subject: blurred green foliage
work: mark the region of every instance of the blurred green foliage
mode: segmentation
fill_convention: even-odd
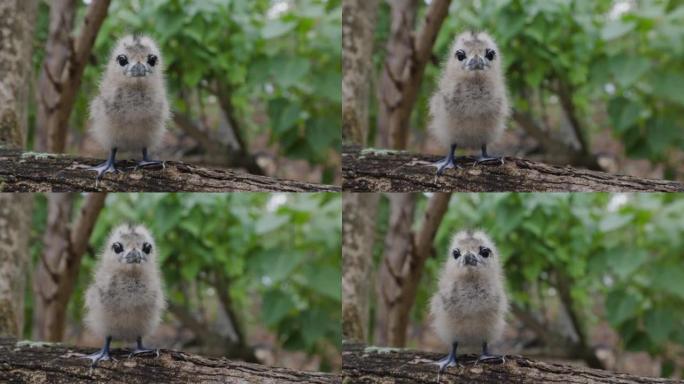
[[[209,104],[216,99],[214,90],[218,88],[227,95],[244,137],[248,143],[259,134],[267,132],[271,144],[275,143],[284,157],[306,160],[312,164],[324,164],[324,181],[331,181],[336,171],[331,153],[339,153],[341,142],[340,130],[341,98],[341,4],[339,0],[126,0],[112,2],[93,49],[94,65],[87,66],[71,122],[79,131],[83,131],[88,118],[87,103],[96,92],[104,62],[117,39],[129,33],[143,33],[155,38],[163,51],[173,110],[193,116],[196,112],[187,102]],[[42,6],[37,34],[39,42],[34,65],[39,69],[47,32],[47,7]],[[81,23],[86,8],[81,6],[77,26]]]
[[[99,252],[111,230],[122,222],[131,221],[145,224],[155,236],[168,299],[176,304],[189,306],[192,312],[198,312],[204,297],[214,296],[209,280],[214,273],[221,273],[229,282],[231,299],[243,328],[248,332],[257,324],[273,332],[283,348],[321,355],[332,346],[340,351],[341,261],[341,203],[339,194],[278,194],[256,193],[206,194],[157,194],[110,194],[99,217],[90,240],[92,252]],[[78,320],[82,319],[84,292],[91,280],[91,274],[96,261],[95,254],[84,257],[75,290],[69,305],[70,318]],[[42,246],[40,241],[45,224],[45,198],[39,197],[34,216],[33,251],[35,261]],[[187,297],[189,286],[198,296]],[[329,369],[329,362],[323,361],[321,369]],[[255,303],[260,310],[255,316],[252,312]]]
[[[513,107],[542,120],[539,102],[549,107],[559,107],[560,88],[570,94],[585,135],[589,137],[607,129],[622,143],[627,157],[664,165],[667,178],[677,177],[679,161],[672,152],[680,152],[684,146],[684,49],[684,0],[651,0],[645,1],[611,0],[589,1],[579,0],[484,0],[480,1],[453,2],[435,44],[434,51],[439,59],[443,61],[455,35],[469,29],[489,31],[495,38],[500,48]],[[433,91],[440,67],[428,65],[413,117],[412,127],[426,126],[428,98]],[[376,47],[384,47],[390,23],[389,6],[382,6],[376,32]],[[379,48],[374,59],[378,71],[382,68],[383,49]]]
[[[541,311],[540,298],[548,304],[558,298],[559,279],[567,280],[574,310],[579,315],[585,332],[599,321],[606,320],[621,337],[621,347],[630,351],[644,351],[654,355],[664,355],[669,342],[684,345],[684,223],[681,219],[684,203],[682,196],[667,194],[627,194],[579,193],[557,194],[541,193],[537,194],[454,194],[435,239],[436,257],[428,260],[412,315],[413,321],[422,321],[426,317],[429,298],[436,286],[437,276],[454,232],[468,228],[482,228],[493,238],[504,260],[509,294],[516,304],[533,311]],[[421,197],[416,217],[421,217],[428,198]],[[664,367],[672,366],[674,362],[665,360]]]

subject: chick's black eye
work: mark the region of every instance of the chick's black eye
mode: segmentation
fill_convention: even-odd
[[[119,253],[123,252],[123,247],[121,243],[117,242],[116,242],[112,245],[112,249],[117,253]]]
[[[153,54],[149,55],[148,54],[148,58],[147,63],[151,66],[155,66],[157,62],[158,58],[156,55],[151,55]]]
[[[142,249],[144,253],[148,254],[150,253],[152,249],[152,245],[148,243],[144,243]]]
[[[491,254],[491,250],[488,248],[484,247],[480,247],[480,253],[479,251],[480,256],[484,257],[485,258],[489,257]]]
[[[458,249],[454,249],[452,252],[452,257],[453,255],[454,259],[458,259],[461,255],[460,250]]]
[[[128,64],[128,60],[126,56],[124,55],[118,55],[116,59],[116,60],[120,66],[125,66]]]
[[[463,61],[466,57],[466,55],[464,51],[459,49],[459,50],[456,51],[455,56],[459,61]]]
[[[486,49],[485,53],[485,57],[490,61],[491,61],[495,58],[496,54],[496,52],[495,51],[490,49]]]

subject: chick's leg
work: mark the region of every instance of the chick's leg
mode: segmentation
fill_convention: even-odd
[[[110,356],[109,352],[111,340],[111,336],[107,336],[105,340],[105,344],[101,350],[90,355],[83,356],[83,358],[86,358],[92,361],[91,367],[93,368],[96,367],[98,362],[102,360],[114,360]]]
[[[120,172],[115,166],[115,161],[117,150],[117,148],[112,148],[109,155],[107,161],[97,166],[91,168],[89,169],[97,172],[97,180],[101,179],[105,173],[109,173]]]
[[[502,356],[495,355],[491,355],[488,350],[488,347],[487,342],[483,342],[482,347],[482,354],[478,357],[478,362],[485,361],[490,362],[488,361],[496,362],[505,363],[505,358]]]
[[[157,349],[150,349],[146,348],[143,346],[141,336],[138,336],[136,340],[136,348],[129,356],[129,358],[140,354],[151,353],[155,353],[157,358],[159,355],[159,350]]]
[[[148,153],[148,149],[146,147],[142,149],[143,158],[139,163],[138,161],[137,167],[143,167],[153,165],[161,165],[165,169],[165,165],[163,161],[157,160],[151,160],[149,157]]]
[[[452,348],[449,354],[435,363],[439,366],[439,372],[442,373],[447,367],[452,366],[458,366],[457,356],[457,352],[458,342],[454,342],[452,345]]]
[[[457,145],[453,143],[450,147],[449,152],[445,158],[434,164],[435,167],[437,167],[436,175],[441,175],[445,169],[452,168],[461,168],[455,161],[454,153],[456,149]]]
[[[489,156],[487,152],[486,144],[482,144],[481,149],[482,155],[476,160],[475,164],[478,164],[486,162],[494,161],[499,162],[504,165],[504,162],[503,157]]]

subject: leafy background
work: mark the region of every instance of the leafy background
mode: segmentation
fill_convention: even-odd
[[[684,3],[680,0],[604,0],[594,1],[572,0],[485,0],[481,1],[453,1],[435,44],[433,62],[428,65],[411,121],[412,148],[439,153],[443,152],[428,136],[425,130],[428,120],[428,100],[434,90],[440,66],[454,37],[460,32],[471,29],[487,31],[494,36],[500,49],[512,106],[518,111],[529,114],[555,140],[577,149],[578,143],[561,106],[561,88],[567,93],[579,122],[579,128],[590,144],[590,153],[599,156],[601,166],[610,171],[643,176],[683,180],[681,161],[684,142],[684,26]],[[518,122],[510,121],[508,134],[495,146],[497,152],[543,158],[554,154],[544,153]],[[381,8],[376,33],[374,61],[377,74],[382,70],[391,19],[389,6],[385,4]],[[370,120],[374,129],[376,119],[374,114]],[[372,110],[377,114],[377,101]],[[424,14],[425,4],[418,11]]]
[[[69,305],[69,316],[65,342],[98,346],[102,343],[88,334],[82,323],[85,290],[90,282],[97,255],[111,230],[122,222],[131,221],[145,224],[155,236],[168,300],[173,304],[184,307],[209,327],[219,330],[226,325],[218,313],[217,291],[210,281],[218,273],[227,281],[233,310],[246,334],[247,344],[264,352],[260,356],[269,364],[316,370],[337,370],[340,366],[340,334],[341,206],[339,194],[279,194],[257,193],[207,194],[145,194],[109,194],[90,240],[89,254],[84,257],[75,290]],[[221,350],[208,350],[201,345],[192,344],[181,322],[168,312],[153,339],[155,346],[188,350],[206,354],[223,355]],[[46,200],[37,194],[31,245],[35,263],[42,248],[42,234],[45,226]],[[25,334],[30,336],[31,324],[30,283],[29,285]]]
[[[259,155],[266,172],[276,176],[330,183],[339,180],[340,119],[341,107],[341,0],[121,0],[112,2],[93,49],[91,65],[87,66],[70,123],[72,139],[69,151],[95,155],[101,152],[87,134],[89,101],[96,94],[99,79],[110,51],[118,38],[131,33],[144,33],[154,38],[161,47],[166,65],[166,75],[173,112],[191,117],[216,141],[234,144],[225,128],[224,115],[229,108],[252,155]],[[195,148],[180,128],[171,124],[171,136],[165,139],[163,151],[166,156],[183,159],[205,150]],[[34,59],[35,74],[40,69],[47,37],[49,7],[42,1],[38,18]],[[212,90],[217,88],[227,95],[227,107],[221,104]],[[76,25],[81,24],[86,8],[83,4],[79,9]],[[35,134],[35,127],[31,127],[30,142]]]
[[[454,194],[435,240],[436,255],[427,260],[409,325],[409,346],[443,351],[443,347],[430,330],[428,315],[429,299],[437,285],[437,277],[454,232],[467,228],[481,228],[490,234],[499,249],[503,259],[509,297],[515,305],[539,318],[546,328],[575,338],[568,314],[560,297],[563,284],[569,288],[569,302],[582,330],[587,336],[589,345],[614,351],[617,363],[614,369],[656,376],[681,375],[684,340],[684,223],[681,219],[684,203],[682,196],[669,194],[540,193],[536,194],[493,193],[489,194]],[[531,338],[518,318],[511,313],[504,343],[498,347],[502,352],[526,354]],[[384,238],[388,201],[383,197],[378,216],[378,238]],[[421,196],[416,218],[422,217],[428,197]],[[378,261],[383,250],[383,242],[376,242],[375,255]]]

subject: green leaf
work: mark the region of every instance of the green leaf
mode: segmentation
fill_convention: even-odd
[[[624,226],[628,224],[632,221],[633,217],[632,215],[624,215],[617,212],[607,214],[600,222],[599,229],[603,232],[607,232],[615,230]]]
[[[607,23],[604,27],[601,32],[601,36],[603,40],[608,41],[616,39],[625,35],[630,32],[635,28],[635,24],[630,22],[631,23],[624,22],[621,20],[614,20]]]
[[[646,331],[654,342],[658,344],[664,343],[669,337],[674,328],[676,319],[670,310],[658,308],[645,313],[644,323]]]
[[[609,62],[612,73],[619,85],[626,88],[630,86],[652,67],[652,63],[648,58],[641,56],[633,56],[624,54],[620,54],[611,58]]]
[[[263,300],[261,308],[262,318],[265,324],[270,327],[275,327],[287,316],[289,312],[295,309],[294,303],[290,296],[278,290],[271,290],[264,293]]]
[[[269,22],[262,31],[261,34],[264,39],[271,39],[279,37],[284,35],[292,31],[296,26],[294,23],[285,22],[278,20],[274,20]]]
[[[608,321],[614,326],[618,326],[626,320],[636,315],[636,312],[639,308],[639,301],[631,294],[622,289],[618,290],[614,290],[609,293],[606,298],[606,316]]]

